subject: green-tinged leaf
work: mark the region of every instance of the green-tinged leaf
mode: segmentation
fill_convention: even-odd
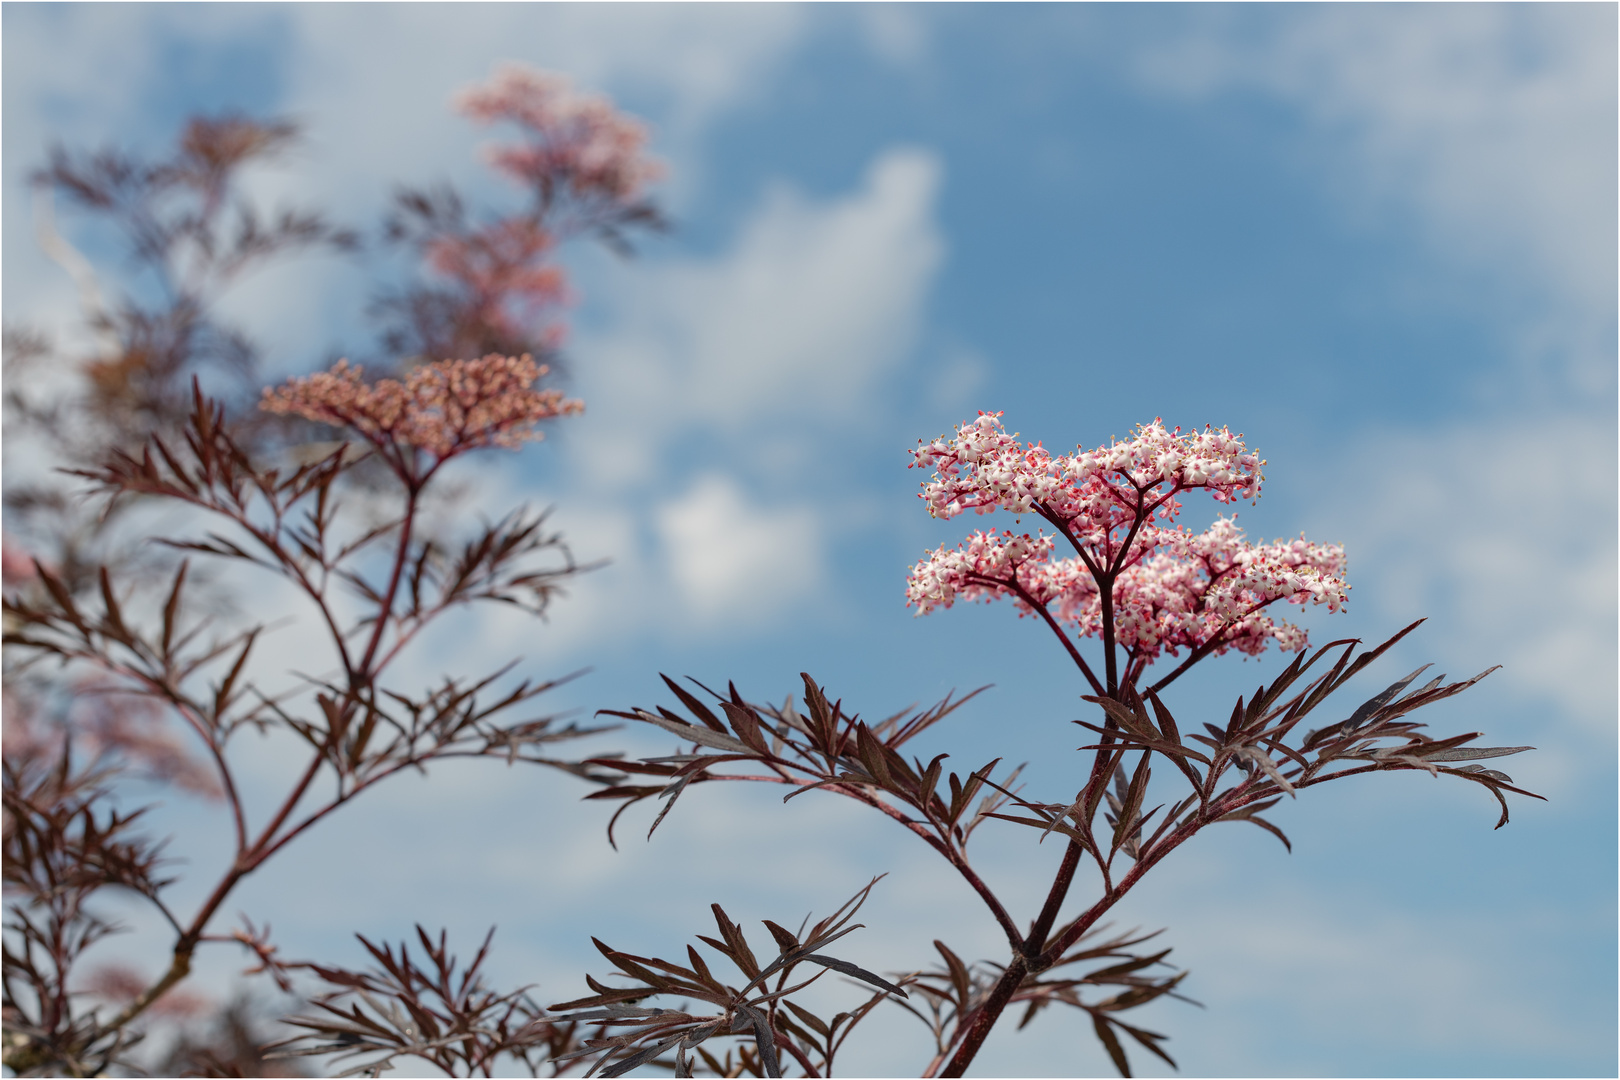
[[[1409,750],[1412,755],[1428,761],[1466,761],[1491,758],[1516,754],[1537,749],[1531,745],[1517,747],[1487,747],[1444,749],[1434,752],[1426,752],[1419,747]]]

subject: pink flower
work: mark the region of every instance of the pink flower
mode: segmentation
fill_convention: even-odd
[[[564,398],[559,390],[534,390],[532,384],[548,371],[526,354],[518,358],[493,354],[478,360],[447,360],[423,365],[411,371],[404,382],[386,378],[369,385],[362,381],[362,369],[341,359],[330,371],[290,380],[280,388],[266,388],[260,408],[273,413],[296,415],[322,423],[350,428],[401,464],[407,459],[395,456],[400,447],[419,449],[440,462],[467,450],[494,445],[513,448],[544,437],[534,426],[543,420],[583,412],[583,402]]]

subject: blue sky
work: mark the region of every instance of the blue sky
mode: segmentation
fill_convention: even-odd
[[[4,7],[4,291],[6,321],[66,329],[76,314],[72,282],[36,249],[24,179],[51,141],[159,149],[190,112],[234,108],[301,118],[309,137],[293,166],[254,177],[263,198],[319,203],[361,226],[375,222],[392,183],[452,178],[491,202],[508,196],[476,166],[478,134],[453,114],[448,97],[510,59],[565,72],[648,120],[672,175],[660,194],[677,227],[631,261],[577,249],[572,381],[590,411],[520,457],[482,458],[468,475],[492,511],[523,498],[551,503],[578,554],[612,559],[542,625],[489,616],[461,625],[418,658],[425,676],[522,654],[535,674],[591,667],[556,703],[587,711],[660,701],[659,670],[781,700],[805,669],[868,716],[992,682],[934,741],[960,766],[1029,758],[1031,791],[1067,800],[1081,687],[1054,644],[1000,606],[913,618],[902,602],[907,563],[970,528],[923,514],[904,450],[987,408],[1050,447],[1095,446],[1143,421],[1232,426],[1268,459],[1266,496],[1239,516],[1253,538],[1297,534],[1347,545],[1353,594],[1348,614],[1308,620],[1315,633],[1380,640],[1419,615],[1431,621],[1366,679],[1368,694],[1424,661],[1456,675],[1505,668],[1426,719],[1442,730],[1484,730],[1493,745],[1538,745],[1509,771],[1552,802],[1520,805],[1502,831],[1483,792],[1406,773],[1319,789],[1275,815],[1296,843],[1292,856],[1258,830],[1209,831],[1165,864],[1118,913],[1124,925],[1163,926],[1203,1010],[1167,1002],[1146,1017],[1190,1075],[1607,1075],[1616,1070],[1615,857],[1616,16],[1614,6],[848,6],[11,5]],[[601,839],[606,814],[565,779],[474,764],[379,792],[306,839],[242,892],[239,907],[274,924],[285,953],[361,961],[349,934],[399,936],[418,920],[471,940],[499,923],[499,977],[557,1001],[600,968],[588,936],[668,956],[704,928],[710,901],[751,920],[828,911],[883,870],[850,958],[885,970],[927,964],[933,937],[994,960],[996,929],[916,842],[834,799],[695,789],[648,844],[631,823],[617,855]],[[273,371],[303,371],[361,337],[366,275],[336,259],[264,274],[231,300],[231,314],[266,341]],[[1049,1014],[1021,1034],[997,1034],[980,1060],[984,1075],[1097,1075],[1108,1067],[1086,1026]],[[1058,855],[1011,831],[982,839],[988,872],[1026,909]],[[1225,659],[1179,689],[1177,715],[1218,715],[1279,664]],[[899,1076],[925,1060],[921,1027],[901,1038],[866,1037],[858,1070]],[[201,872],[220,851],[206,808],[172,803],[166,812]],[[273,743],[242,755],[264,793],[295,760]],[[1192,499],[1183,520],[1201,528],[1215,507]],[[224,980],[239,958],[220,954],[206,978]]]

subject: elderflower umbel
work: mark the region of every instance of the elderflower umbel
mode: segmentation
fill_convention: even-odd
[[[976,532],[954,551],[941,547],[914,566],[908,578],[908,603],[922,615],[963,600],[1012,598],[1023,615],[1038,606],[1085,637],[1102,633],[1102,581],[1109,581],[1115,641],[1141,664],[1183,648],[1258,653],[1273,639],[1285,650],[1296,651],[1307,643],[1303,629],[1272,620],[1262,609],[1277,601],[1324,604],[1336,612],[1348,601],[1343,548],[1299,540],[1249,544],[1232,518],[1220,518],[1200,535],[1174,525],[1181,491],[1204,489],[1219,503],[1258,497],[1264,463],[1226,428],[1184,434],[1159,422],[1139,427],[1131,440],[1055,458],[1038,444],[1024,445],[1003,430],[999,413],[982,413],[953,436],[913,450],[914,464],[937,470],[921,494],[933,516],[947,519],[964,511],[1036,513],[1059,528],[1076,555],[1055,558],[1055,537]]]
[[[583,402],[563,397],[560,391],[534,389],[532,384],[548,371],[526,354],[518,358],[492,354],[476,360],[445,360],[417,367],[402,381],[384,378],[368,385],[362,379],[362,368],[341,360],[329,371],[290,380],[280,388],[266,388],[260,407],[271,413],[296,415],[319,422],[352,429],[381,450],[402,447],[419,449],[440,462],[468,450],[491,445],[513,448],[544,437],[534,426],[543,420],[583,412]]]

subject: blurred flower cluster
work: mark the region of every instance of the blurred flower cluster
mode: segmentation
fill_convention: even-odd
[[[265,389],[260,407],[270,413],[296,416],[356,432],[389,460],[402,475],[417,476],[414,450],[421,450],[437,465],[468,450],[494,445],[513,449],[544,437],[536,425],[551,419],[583,412],[583,401],[565,398],[560,390],[536,390],[533,384],[548,371],[526,354],[519,358],[492,354],[479,359],[439,361],[414,368],[404,380],[382,379],[368,385],[362,381],[363,370],[340,360],[330,371],[291,379],[282,387]]]

